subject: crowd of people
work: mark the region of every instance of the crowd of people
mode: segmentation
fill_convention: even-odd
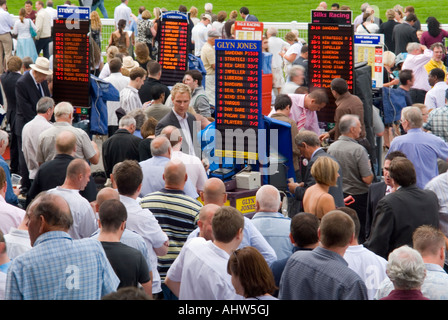
[[[336,104],[333,129],[324,132],[319,128],[317,113],[328,105],[329,97],[324,89],[308,90],[308,44],[295,31],[288,32],[283,41],[273,26],[266,30],[263,42],[273,76],[274,102],[269,116],[291,127],[291,151],[295,176],[287,182],[288,197],[276,186],[264,183],[256,192],[254,213],[244,214],[228,204],[228,187],[223,180],[209,175],[219,165],[213,161],[214,137],[215,39],[232,38],[238,13],[246,21],[259,21],[245,6],[230,13],[214,11],[210,2],[198,18],[198,8],[181,6],[177,10],[190,13],[192,38],[190,52],[204,62],[205,78],[200,70],[188,70],[181,82],[169,87],[161,82],[162,67],[157,60],[158,41],[157,30],[160,16],[166,9],[154,8],[152,13],[142,6],[135,16],[125,0],[114,9],[115,30],[108,40],[106,62],[92,64],[91,72],[117,90],[117,101],[107,101],[107,134],[100,147],[86,129],[78,126],[74,107],[67,101],[57,103],[53,100],[51,42],[42,32],[42,23],[48,23],[51,33],[50,2],[36,1],[36,13],[28,0],[15,23],[10,22],[5,0],[0,0],[0,43],[6,48],[1,27],[19,35],[13,55],[4,50],[5,70],[0,69],[0,80],[9,130],[0,130],[0,300],[54,299],[275,300],[361,300],[448,299],[446,245],[448,239],[446,183],[448,152],[445,112],[447,106],[446,49],[433,30],[436,20],[428,18],[428,33],[418,34],[420,24],[412,7],[390,9],[386,13],[387,23],[377,19],[372,6],[364,4],[354,22],[357,32],[385,32],[387,46],[384,88],[389,88],[404,100],[395,119],[385,121],[385,106],[379,106],[375,134],[386,143],[379,176],[371,160],[375,149],[366,138],[365,110],[363,101],[349,90],[346,79],[331,79],[331,92]],[[91,39],[97,47],[101,46],[101,20],[93,10]],[[103,165],[106,181],[97,181],[92,174],[92,165]],[[12,174],[21,175],[21,186],[13,189]],[[413,34],[406,43],[402,28]],[[335,2],[331,10],[347,10]],[[94,1],[92,8],[101,9],[101,1]],[[10,162],[1,156],[10,150]],[[323,1],[317,9],[327,10]],[[40,35],[33,38],[31,29]],[[284,211],[285,198],[289,209]]]

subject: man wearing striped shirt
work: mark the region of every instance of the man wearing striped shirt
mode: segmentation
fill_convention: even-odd
[[[174,159],[169,161],[165,167],[164,174],[165,187],[159,191],[151,193],[142,198],[141,203],[142,208],[149,209],[157,219],[163,231],[165,231],[169,238],[169,245],[168,254],[158,259],[158,268],[162,281],[164,281],[167,271],[178,255],[187,239],[188,235],[196,228],[196,218],[202,205],[199,201],[183,193],[184,185],[188,177],[184,163],[178,159]],[[172,294],[166,285],[162,284],[162,289],[164,293],[164,299],[172,299]]]
[[[147,106],[150,101],[146,102],[142,104],[138,92],[141,87],[145,81],[147,72],[141,67],[136,67],[131,70],[129,75],[130,81],[126,87],[120,91],[120,106],[125,110],[127,114],[132,111],[136,109],[140,109]]]

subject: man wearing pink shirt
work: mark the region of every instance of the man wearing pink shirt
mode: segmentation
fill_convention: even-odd
[[[320,133],[316,111],[319,111],[325,107],[329,100],[328,96],[325,90],[321,89],[317,89],[308,94],[288,94],[292,101],[292,105],[291,110],[289,117],[297,123],[297,127],[298,131],[304,129],[312,131],[318,134]]]

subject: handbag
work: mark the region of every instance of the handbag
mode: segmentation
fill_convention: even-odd
[[[29,24],[30,32],[32,38],[36,37],[37,33],[36,32],[32,26],[31,20],[29,20]]]

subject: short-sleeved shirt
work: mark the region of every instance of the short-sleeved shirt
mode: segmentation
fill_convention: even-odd
[[[206,74],[209,75],[215,74],[215,69],[211,66],[215,64],[215,50],[207,41],[203,46],[201,52],[201,60],[203,61],[204,67],[206,71]]]
[[[55,122],[52,127],[42,132],[39,136],[39,146],[37,150],[37,162],[42,163],[46,161],[52,160],[57,154],[55,144],[56,138],[59,133],[63,131],[70,131],[74,133],[77,141],[76,144],[75,158],[79,158],[88,160],[95,156],[96,152],[92,145],[91,141],[89,137],[85,131],[79,128],[74,127],[70,124],[66,122]]]
[[[131,286],[136,287],[140,284],[144,284],[150,281],[150,277],[148,265],[140,251],[124,244],[120,242],[102,242],[101,243],[105,251],[107,257],[111,265],[120,280],[118,288]]]
[[[368,192],[368,185],[363,182],[361,178],[370,176],[372,173],[369,157],[366,149],[354,140],[346,136],[342,135],[339,139],[330,145],[327,152],[335,158],[341,166],[343,179],[343,192],[348,194],[355,195],[364,194]]]
[[[78,240],[73,240],[68,233],[61,231],[50,231],[39,236],[36,240],[32,249],[15,258],[8,271],[6,290],[6,300],[98,300],[106,294],[116,291],[119,281],[110,264],[99,241],[89,238]]]
[[[243,298],[236,294],[231,281],[231,277],[227,272],[227,266],[229,254],[215,245],[212,241],[206,241],[203,237],[198,237],[191,240],[185,244],[180,254],[168,271],[167,276],[170,280],[181,283],[179,296],[179,300],[238,300]]]
[[[447,161],[448,159],[448,145],[443,139],[432,134],[425,132],[419,128],[407,130],[407,134],[393,138],[389,151],[389,153],[393,151],[402,151],[413,164],[416,172],[417,180],[417,186],[422,189],[424,189],[427,183],[433,178],[439,174],[438,170],[437,161],[438,158]]]

